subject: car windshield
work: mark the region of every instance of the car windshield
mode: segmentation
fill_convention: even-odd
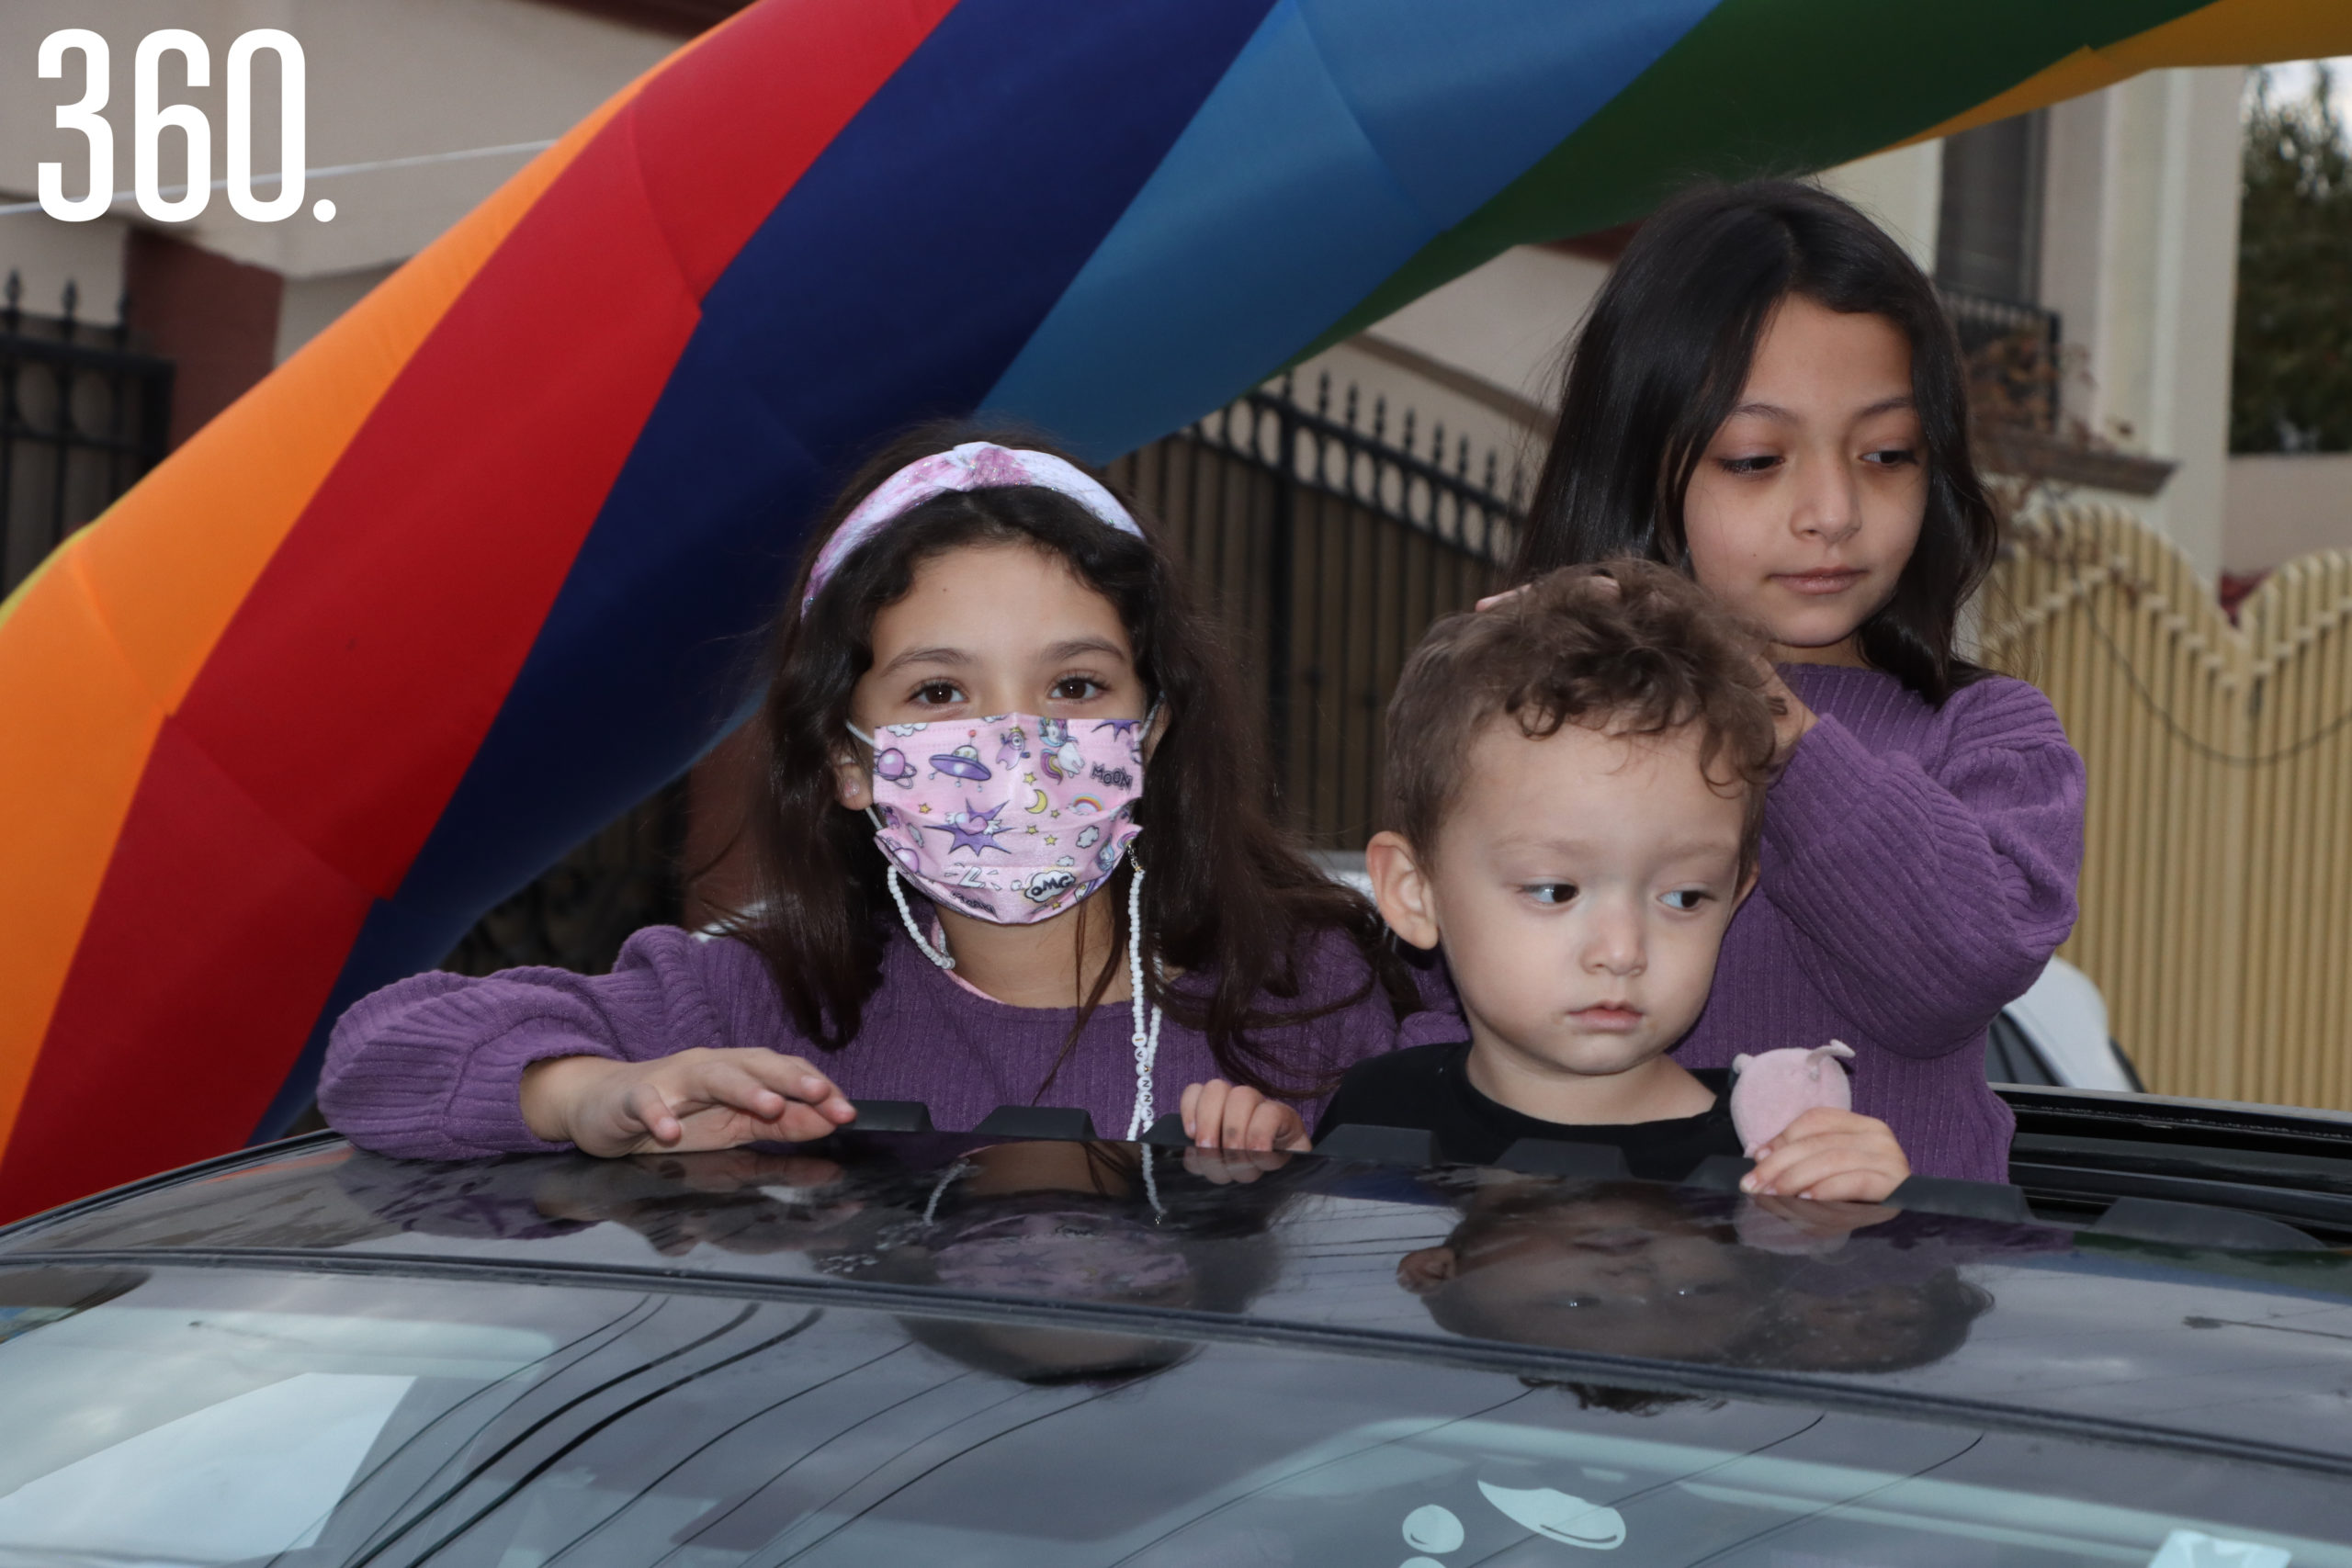
[[[723,1294],[242,1268],[0,1269],[0,1564],[651,1564],[685,1568],[891,1562],[1231,1568],[1575,1562],[1590,1549],[1635,1564],[2145,1564],[2152,1568],[2352,1568],[2340,1478],[2148,1449],[1619,1386],[1555,1382],[1428,1359],[1366,1359],[1232,1332],[1204,1338],[1063,1325],[1050,1310],[955,1313],[921,1301],[895,1311]]]

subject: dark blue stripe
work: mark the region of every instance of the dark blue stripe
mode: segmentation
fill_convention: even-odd
[[[478,915],[685,767],[745,708],[751,648],[783,589],[805,523],[874,438],[921,418],[973,411],[1110,230],[1263,17],[1271,0],[964,0],[834,140],[712,288],[703,319],[589,536],[497,720],[396,897],[372,911],[301,1056],[258,1132],[280,1129],[311,1100],[331,1023],[359,996],[439,962]]]

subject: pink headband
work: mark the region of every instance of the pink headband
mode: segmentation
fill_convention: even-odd
[[[840,567],[841,562],[898,516],[938,494],[1018,486],[1039,486],[1069,497],[1107,525],[1140,539],[1143,533],[1131,515],[1104,487],[1062,458],[1038,451],[1007,448],[986,442],[971,442],[916,461],[893,474],[859,503],[823,547],[811,571],[803,613]]]

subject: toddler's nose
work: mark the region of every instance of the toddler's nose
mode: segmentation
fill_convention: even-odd
[[[1629,909],[1602,907],[1594,909],[1586,933],[1583,965],[1588,972],[1623,978],[1641,973],[1645,966],[1645,948],[1640,919]]]

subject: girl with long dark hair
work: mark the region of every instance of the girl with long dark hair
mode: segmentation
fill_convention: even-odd
[[[1559,566],[1637,555],[1684,570],[1771,641],[1781,771],[1768,796],[1759,886],[1729,927],[1710,1004],[1676,1055],[1687,1066],[1726,1066],[1735,1054],[1841,1039],[1853,1046],[1854,1109],[1889,1122],[1918,1171],[2004,1181],[2013,1116],[1984,1084],[1984,1033],[1993,1016],[2030,985],[2073,926],[2083,840],[2084,770],[2045,696],[1970,663],[1958,647],[1962,614],[1996,558],[1996,518],[1971,460],[1963,362],[1933,286],[1897,243],[1848,203],[1806,185],[1772,181],[1693,190],[1646,220],[1591,308],[1566,367],[1559,427],[1541,474],[1514,572],[1522,582]]]
[[[1174,1086],[1214,1085],[1223,1147],[1296,1145],[1301,1119],[1354,1059],[1394,1047],[1423,1003],[1419,981],[1383,943],[1379,918],[1363,898],[1322,874],[1272,822],[1261,750],[1213,636],[1166,552],[1099,479],[1035,438],[944,426],[914,433],[873,458],[817,526],[779,623],[763,726],[767,753],[751,823],[759,897],[715,937],[652,927],[632,937],[608,976],[524,969],[479,979],[424,974],[363,999],[337,1024],[322,1082],[322,1110],[353,1141],[383,1153],[440,1157],[572,1145],[603,1155],[816,1137],[853,1120],[860,1099],[922,1100],[942,1129],[968,1129],[1001,1103],[1080,1106],[1107,1135],[1135,1137],[1185,1098]]]

